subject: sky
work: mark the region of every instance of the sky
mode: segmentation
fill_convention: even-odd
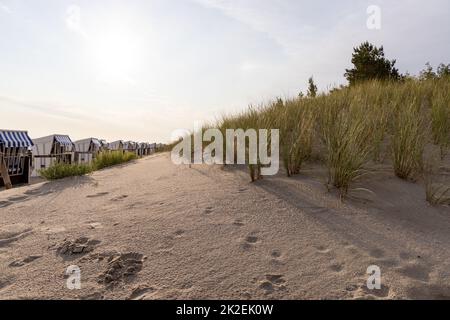
[[[435,66],[441,62],[450,63],[450,2],[446,0],[342,0],[338,1],[318,0],[107,0],[0,0],[0,129],[27,130],[32,138],[53,134],[69,134],[72,140],[95,137],[112,141],[117,139],[156,142],[167,142],[175,129],[192,129],[196,121],[211,122],[223,115],[242,111],[250,104],[258,105],[277,97],[289,98],[306,91],[308,77],[313,76],[321,92],[346,82],[344,76],[345,68],[350,68],[353,48],[366,40],[384,47],[387,58],[395,59],[401,72],[417,74],[428,61]]]

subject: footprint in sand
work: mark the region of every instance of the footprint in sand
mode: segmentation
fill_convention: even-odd
[[[273,250],[270,255],[271,255],[271,257],[275,259],[279,259],[282,255],[282,252],[279,250]]]
[[[349,285],[344,289],[348,292],[356,292],[354,291],[358,290],[358,286],[354,284],[350,284],[352,285]]]
[[[88,226],[89,229],[94,229],[92,230],[99,229],[103,228],[102,224],[97,222],[92,222],[94,223],[89,223]]]
[[[98,240],[91,240],[85,237],[82,237],[75,240],[66,240],[57,248],[56,252],[61,256],[67,258],[72,256],[83,255],[93,251],[97,245],[102,242]]]
[[[185,231],[180,229],[174,232],[175,236],[175,237],[179,238],[183,236],[185,233]]]
[[[266,275],[266,279],[272,283],[275,284],[279,285],[282,284],[286,282],[283,277],[283,275],[274,275],[268,274],[270,275]]]
[[[245,241],[248,243],[254,244],[258,242],[259,241],[258,237],[253,235],[250,235],[246,237]]]
[[[129,195],[122,195],[115,197],[110,200],[112,201],[121,201],[129,197],[127,196]]]
[[[417,287],[412,287],[406,290],[406,294],[408,299],[415,300],[450,300],[450,285],[434,284],[424,284]]]
[[[368,288],[366,284],[365,284],[358,287],[354,294],[354,299],[359,300],[378,299],[389,298],[389,294],[391,293],[389,286],[383,285],[381,285],[381,289],[374,289],[372,290]]]
[[[244,239],[244,240],[241,246],[244,250],[248,250],[250,249],[258,243],[260,242],[259,238],[254,234],[253,233],[249,235]]]
[[[316,247],[316,250],[321,254],[326,254],[331,252],[331,249],[327,248],[326,246],[320,245]]]
[[[109,192],[103,192],[99,193],[91,195],[85,196],[88,198],[94,198],[101,197],[105,196],[109,194]]]
[[[1,227],[0,228],[0,247],[2,247],[8,245],[21,239],[31,234],[32,232],[32,228],[27,228],[25,225],[19,224],[15,225],[9,225]]]
[[[142,285],[134,288],[132,292],[128,298],[128,300],[144,300],[151,297],[149,296],[156,292],[156,289],[152,287],[142,286]]]
[[[270,254],[269,259],[270,257],[270,262],[272,265],[273,266],[277,268],[283,265],[285,265],[284,259],[281,257],[283,256],[281,251],[279,250],[273,250]]]
[[[376,261],[376,264],[380,266],[388,268],[392,268],[398,266],[399,262],[395,259],[382,259],[384,260],[380,260]]]
[[[344,266],[342,264],[338,263],[334,263],[328,268],[333,271],[337,273],[341,272],[344,268]]]
[[[4,208],[9,206],[13,204],[13,202],[7,201],[0,201],[0,208]]]
[[[402,251],[404,252],[400,252],[399,255],[400,259],[401,259],[405,261],[411,261],[419,259],[423,259],[423,257],[421,255]]]
[[[212,207],[206,207],[204,211],[204,214],[208,214],[207,215],[212,213],[214,212],[214,208]]]
[[[21,267],[34,261],[43,257],[40,255],[31,255],[21,260],[17,260],[9,264],[9,267]]]
[[[285,284],[286,282],[282,275],[274,274],[270,274],[266,275],[264,280],[262,280],[259,284],[259,289],[263,290],[265,294],[270,294],[277,290],[284,290],[286,289]]]
[[[108,261],[108,265],[106,271],[102,273],[99,277],[99,282],[104,284],[110,287],[114,286],[135,276],[142,270],[144,260],[145,260],[143,255],[139,253],[133,252],[129,252],[131,253],[117,254],[109,257]]]
[[[84,296],[82,296],[78,299],[83,300],[91,300],[95,301],[104,300],[104,297],[102,293],[98,292],[95,292]]]
[[[274,291],[274,287],[272,283],[268,281],[262,281],[259,286],[260,289],[264,290],[266,294],[269,294],[273,292]]]
[[[383,258],[385,254],[383,250],[379,249],[376,248],[376,249],[371,250],[369,253],[372,258],[378,258],[376,259]]]
[[[11,285],[12,283],[11,284],[11,279],[0,279],[0,290],[1,290]]]
[[[403,275],[409,278],[420,281],[427,282],[429,281],[430,277],[431,270],[428,268],[424,266],[422,266],[418,264],[411,264],[399,268],[398,271]]]

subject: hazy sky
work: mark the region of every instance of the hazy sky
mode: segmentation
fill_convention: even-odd
[[[351,0],[330,1],[326,0],[131,0],[122,1],[106,0],[0,0],[0,128],[28,130],[32,138],[57,133],[69,134],[74,140],[92,136],[110,140],[127,139],[142,141],[167,141],[175,128],[192,128],[194,120],[207,121],[226,113],[244,109],[250,103],[258,104],[277,96],[292,96],[305,89],[308,77],[313,75],[321,90],[344,82],[344,69],[350,67],[352,48],[365,40],[384,45],[387,57],[397,59],[400,72],[418,73],[428,60],[434,65],[443,62],[449,63],[450,51],[450,0],[381,0],[377,1]],[[381,7],[381,30],[367,29],[367,9],[371,4]]]

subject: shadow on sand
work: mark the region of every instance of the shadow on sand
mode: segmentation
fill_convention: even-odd
[[[34,199],[38,197],[46,196],[50,194],[59,194],[66,189],[73,188],[78,188],[84,185],[89,184],[93,184],[95,180],[89,176],[82,176],[80,177],[72,177],[54,181],[44,182],[35,186],[36,187],[32,186],[22,193],[11,196],[5,199],[0,199],[0,208],[5,208],[17,203],[20,203]]]

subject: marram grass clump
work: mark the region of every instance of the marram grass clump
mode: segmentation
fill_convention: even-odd
[[[309,100],[304,99],[302,100],[291,100],[286,102],[286,105],[281,112],[281,122],[279,126],[280,132],[281,155],[288,178],[289,177],[300,173],[303,163],[311,157],[315,120],[315,114]]]
[[[252,107],[248,110],[236,115],[224,117],[217,125],[223,132],[227,129],[280,129],[280,157],[288,176],[300,173],[306,161],[319,158],[328,170],[328,186],[337,188],[343,198],[349,192],[353,183],[369,172],[371,164],[378,162],[390,165],[394,174],[401,179],[414,180],[421,176],[423,169],[423,155],[426,146],[432,144],[439,146],[442,160],[450,146],[450,78],[423,80],[411,78],[400,82],[378,81],[370,81],[349,87],[344,87],[316,97],[301,97],[283,100],[278,99],[256,108]],[[250,174],[254,176],[255,168],[250,167]]]
[[[62,179],[67,177],[82,176],[90,173],[93,171],[93,167],[91,165],[81,164],[54,163],[49,167],[45,169],[40,170],[39,172],[42,177],[48,180],[55,180]]]
[[[70,177],[81,176],[89,174],[96,170],[100,170],[105,168],[124,163],[137,159],[137,155],[135,153],[118,151],[114,151],[110,152],[105,152],[99,153],[94,160],[92,164],[70,164],[57,162],[53,164],[48,168],[40,170],[39,173],[42,177],[48,180],[56,180],[65,178]]]
[[[98,170],[116,165],[128,162],[137,159],[137,155],[135,153],[118,151],[112,151],[110,152],[103,152],[97,155],[93,162],[93,166],[95,170]]]
[[[431,103],[431,111],[432,129],[433,141],[440,149],[440,155],[443,160],[450,146],[450,82],[444,84],[445,86],[442,90],[439,86],[435,86]]]

